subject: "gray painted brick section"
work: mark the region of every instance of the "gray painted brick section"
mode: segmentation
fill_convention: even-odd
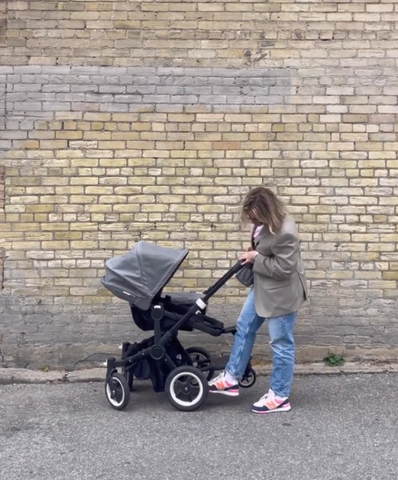
[[[67,66],[45,66],[41,67],[41,73],[47,75],[51,75],[55,74],[56,75],[60,75],[69,74],[71,70],[71,67]]]
[[[48,67],[28,66],[3,69],[6,83],[10,86],[10,92],[6,94],[7,107],[10,118],[24,112],[30,116],[37,112],[37,118],[52,118],[53,112],[82,111],[121,112],[136,111],[138,104],[155,104],[159,107],[163,104],[187,105],[200,103],[217,108],[221,105],[282,104],[287,102],[285,95],[268,95],[268,85],[272,85],[277,93],[291,95],[292,91],[288,86],[294,72],[280,69],[254,70],[213,69],[205,68],[192,69],[174,68],[74,67]]]
[[[10,66],[0,66],[0,75],[8,74],[12,74],[14,70],[14,68]]]
[[[11,83],[20,84],[21,82],[21,76],[19,75],[11,74],[7,74],[7,83]]]
[[[157,86],[156,89],[156,94],[163,95],[161,94],[170,95],[172,96],[175,95],[181,96],[179,95],[184,95],[184,87],[172,86]]]
[[[142,101],[143,96],[141,95],[116,95],[115,98],[115,103],[141,103]]]
[[[170,98],[170,103],[185,104],[194,104],[198,103],[198,99],[199,97],[195,95],[171,95]]]
[[[16,84],[14,85],[13,86],[13,91],[16,92],[33,92],[44,91],[45,86],[44,86],[40,84]]]
[[[42,67],[40,66],[15,66],[13,70],[14,73],[17,74],[38,74],[42,73]]]
[[[148,67],[128,67],[127,70],[128,75],[141,76],[148,76],[153,74],[153,73],[158,70],[156,68]]]
[[[127,68],[121,67],[100,67],[99,72],[100,74],[109,75],[119,76],[128,74],[127,73]]]
[[[100,86],[99,87],[99,92],[102,93],[106,93],[121,94],[126,93],[127,89],[127,87],[126,86],[114,85],[102,85]],[[73,87],[72,90],[73,91],[74,91]]]
[[[129,85],[133,84],[133,80],[137,77],[129,76],[92,76],[91,78],[93,83],[97,83],[101,85]]]
[[[72,85],[70,86],[66,85],[67,89],[65,91],[69,92],[69,91],[73,92],[82,93],[88,93],[99,92],[100,90],[100,86],[98,85]],[[109,93],[107,92],[100,92],[103,93]]]
[[[155,94],[156,92],[157,87],[155,86],[140,86],[133,85],[125,87],[128,94],[144,95],[147,94]]]
[[[10,112],[16,111],[23,112],[33,111],[33,112],[42,110],[42,104],[39,102],[31,102],[17,103],[19,102],[13,103],[8,103],[7,101],[7,110]]]
[[[195,94],[200,95],[210,95],[214,93],[213,88],[217,88],[219,87],[215,87],[197,86],[194,86],[190,87],[184,87],[184,94],[187,95],[191,95]]]
[[[112,103],[108,104],[104,103],[105,104],[100,104],[99,109],[99,111],[104,112],[127,112],[128,110],[128,105],[126,104],[119,104],[121,103],[115,104],[117,103],[113,104]]]
[[[98,75],[100,72],[100,67],[71,67],[70,72],[73,75]]]
[[[43,111],[52,111],[56,112],[61,111],[69,111],[71,108],[71,103],[67,102],[53,102],[49,103],[44,101],[43,106]]]
[[[143,98],[143,102],[146,103],[156,103],[154,104],[161,103],[170,103],[170,99],[171,100],[169,95],[144,95]]]

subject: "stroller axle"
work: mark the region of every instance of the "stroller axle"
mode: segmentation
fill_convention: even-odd
[[[159,345],[153,345],[155,346],[151,347],[150,355],[152,359],[156,360],[160,360],[164,358],[165,356],[165,348]]]

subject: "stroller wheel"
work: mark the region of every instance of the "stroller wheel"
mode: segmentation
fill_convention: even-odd
[[[107,399],[110,404],[114,409],[118,410],[122,410],[128,406],[130,399],[130,390],[127,382],[125,378],[122,374],[116,373],[112,373],[109,381],[106,382],[105,387],[105,391]]]
[[[165,388],[167,396],[170,402],[176,409],[184,411],[192,411],[200,407],[206,400],[208,393],[208,385],[205,377],[199,369],[189,366],[181,366],[172,371],[167,378]]]
[[[200,347],[190,347],[185,350],[189,355],[191,359],[193,367],[200,369],[209,382],[213,378],[215,370],[209,368],[211,364],[211,356],[209,352],[205,349]]]
[[[250,368],[245,374],[243,378],[240,380],[239,385],[243,388],[249,388],[253,386],[256,382],[256,372],[252,369],[254,368]]]

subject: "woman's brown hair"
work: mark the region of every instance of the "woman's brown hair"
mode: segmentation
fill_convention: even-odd
[[[284,220],[286,215],[285,205],[270,189],[263,187],[258,187],[251,190],[246,196],[243,203],[241,215],[242,221],[246,223],[250,221],[258,225],[264,225],[268,227],[271,233],[275,234],[280,232]]]

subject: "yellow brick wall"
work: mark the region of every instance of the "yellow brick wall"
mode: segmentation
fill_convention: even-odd
[[[191,251],[188,259],[171,284],[176,289],[203,290],[236,261],[239,250],[246,247],[247,234],[239,225],[239,208],[244,195],[252,185],[270,185],[286,202],[299,224],[312,304],[303,311],[297,333],[300,360],[323,357],[330,348],[345,349],[348,356],[396,357],[398,330],[395,324],[398,271],[397,234],[398,58],[396,53],[398,6],[393,0],[374,2],[348,0],[343,2],[277,0],[264,3],[256,1],[67,1],[8,1],[0,28],[0,163],[5,168],[0,195],[0,244],[5,256],[0,311],[5,324],[0,327],[0,350],[6,364],[47,363],[69,364],[98,351],[109,351],[118,341],[137,336],[125,305],[110,296],[99,285],[106,258],[123,253],[141,239]],[[214,314],[229,322],[235,321],[245,292],[232,280],[215,301]],[[267,355],[266,339],[261,333],[256,353]],[[217,347],[227,349],[222,340]]]
[[[367,67],[369,61],[374,64],[381,58],[387,58],[394,64],[395,52],[397,4],[392,0],[375,1],[347,0],[336,2],[315,1],[271,0],[265,3],[257,0],[243,1],[222,0],[204,1],[136,0],[76,0],[18,1],[8,0],[7,4],[8,16],[7,43],[0,51],[1,65],[64,65],[137,66],[228,67],[284,65],[297,66],[301,68],[342,65]]]

